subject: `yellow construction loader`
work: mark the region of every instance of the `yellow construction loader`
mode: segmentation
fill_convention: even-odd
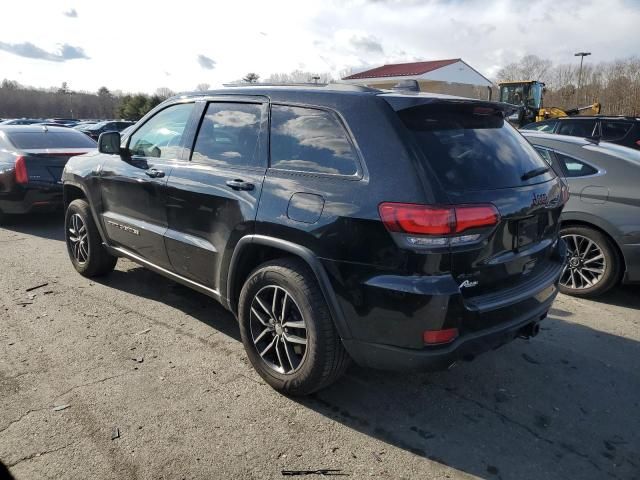
[[[511,104],[517,107],[508,120],[519,128],[529,123],[540,121],[550,118],[579,115],[581,112],[590,110],[592,114],[596,115],[600,113],[601,107],[600,103],[595,103],[591,105],[566,110],[555,107],[543,107],[543,98],[545,90],[545,83],[537,81],[511,81],[499,83],[499,101]]]

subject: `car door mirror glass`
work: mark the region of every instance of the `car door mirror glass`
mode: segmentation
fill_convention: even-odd
[[[98,149],[100,153],[109,154],[119,154],[121,151],[120,144],[121,146],[121,138],[119,132],[107,132],[100,134],[98,141]]]

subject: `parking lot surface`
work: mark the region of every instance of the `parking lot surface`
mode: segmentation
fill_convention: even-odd
[[[264,383],[247,362],[234,318],[214,301],[122,259],[114,273],[96,281],[83,278],[72,269],[63,243],[62,217],[58,214],[18,218],[0,229],[0,458],[17,479],[60,478],[123,479],[280,478],[292,471],[314,471],[301,478],[322,478],[322,474],[341,474],[352,478],[617,479],[640,479],[640,287],[621,287],[596,302],[560,296],[536,339],[520,340],[445,372],[400,374],[378,372],[352,367],[338,383],[306,399],[292,399],[276,393]]]

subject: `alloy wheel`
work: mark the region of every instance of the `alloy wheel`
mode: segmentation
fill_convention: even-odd
[[[595,242],[591,239],[581,235],[575,234],[562,236],[567,245],[567,263],[561,276],[560,283],[568,289],[581,290],[593,287],[601,281],[607,269],[607,263],[602,248]]]
[[[292,374],[300,368],[305,359],[307,348],[307,329],[305,321],[297,304],[289,292],[280,286],[269,285],[258,291],[252,301],[250,311],[250,324],[251,338],[258,353],[264,362],[272,369],[281,374]]]
[[[86,226],[82,218],[79,214],[75,213],[70,218],[67,236],[72,254],[75,260],[80,264],[85,264],[89,257],[88,233]]]

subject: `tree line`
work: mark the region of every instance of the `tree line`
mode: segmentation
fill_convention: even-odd
[[[497,81],[522,80],[538,80],[546,83],[546,91],[544,97],[544,105],[548,107],[572,108],[578,106],[585,106],[595,102],[600,102],[602,106],[601,114],[614,115],[640,116],[640,58],[636,56],[623,59],[593,63],[586,56],[581,75],[579,61],[555,64],[548,60],[532,55],[527,55],[517,62],[509,64],[498,71]]]
[[[56,117],[86,119],[114,119],[138,120],[157,105],[175,93],[167,88],[159,88],[153,95],[143,94],[122,94],[122,92],[113,92],[103,86],[95,93],[71,90],[66,82],[56,88],[43,89],[23,86],[14,81],[6,79],[0,83],[0,118],[52,118]]]
[[[640,116],[640,58],[635,56],[623,59],[593,63],[588,60],[584,63],[581,76],[579,70],[579,62],[555,64],[549,60],[532,55],[527,55],[518,61],[508,64],[498,71],[496,81],[519,80],[539,80],[546,84],[544,104],[549,107],[569,108],[587,105],[597,101],[602,104],[602,114]],[[41,118],[64,117],[97,119],[118,118],[129,120],[137,120],[157,105],[174,94],[169,88],[158,88],[154,94],[125,94],[102,87],[95,93],[71,90],[65,82],[61,87],[45,89],[22,86],[16,82],[5,79],[0,84],[0,118],[17,118],[26,117]],[[297,70],[289,73],[275,73],[264,79],[265,83],[301,83],[308,82],[327,83],[335,80],[330,73],[316,73]],[[260,76],[252,72],[232,83],[260,83]],[[203,83],[196,86],[197,91],[207,91],[210,84]]]

